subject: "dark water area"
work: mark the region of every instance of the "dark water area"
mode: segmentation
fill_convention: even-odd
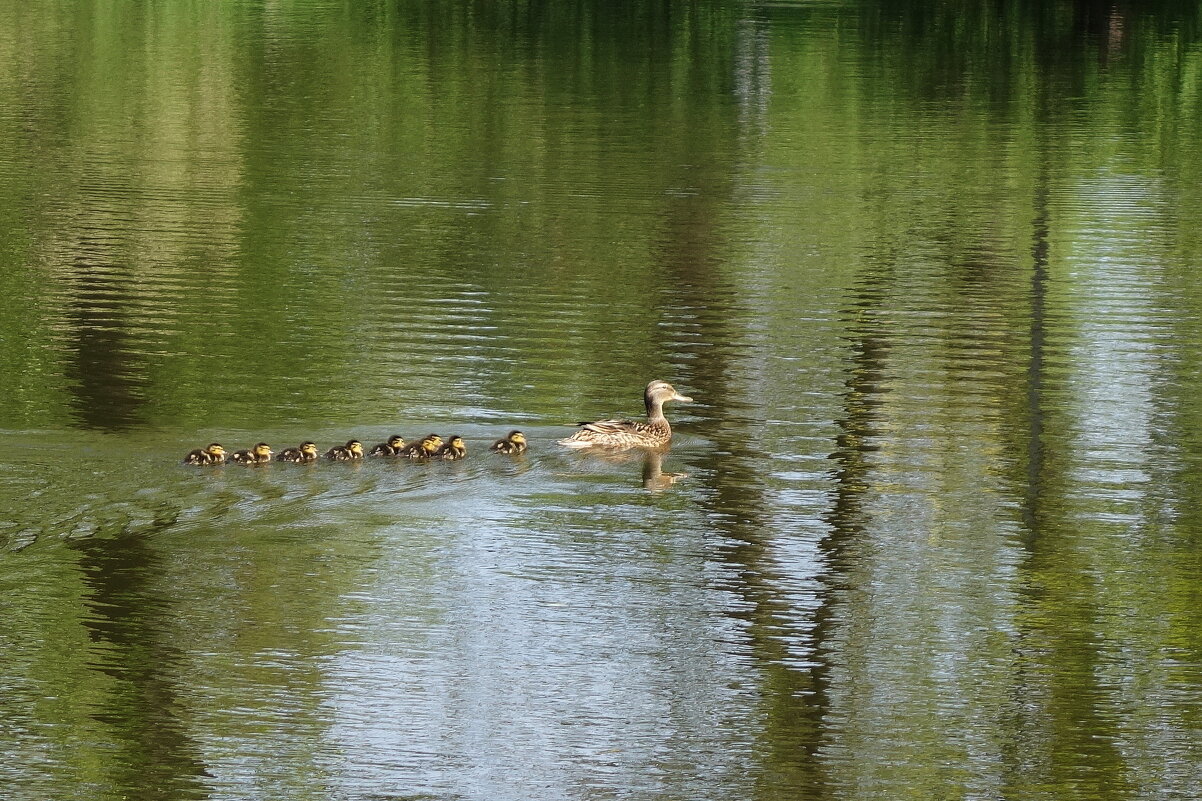
[[[109,4],[0,1],[0,784],[13,801],[137,799],[967,799],[1119,801],[1202,798],[1202,107],[1202,7],[1196,4],[326,2]],[[213,440],[235,448],[419,437],[430,430],[467,440],[464,461],[183,466],[182,455]],[[667,407],[676,435],[667,452],[575,453],[555,445],[580,420],[641,414],[643,386],[661,377],[696,401]],[[488,444],[515,427],[530,437],[528,455],[490,455]]]

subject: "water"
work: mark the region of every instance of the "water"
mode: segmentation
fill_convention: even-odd
[[[0,779],[12,799],[896,799],[1195,799],[1202,796],[1202,564],[1199,515],[1202,213],[1202,32],[1197,5],[984,7],[918,3],[274,3],[0,3],[0,707]],[[230,448],[419,435],[463,434],[471,455],[462,462],[183,467],[183,453],[217,439]],[[640,414],[642,386],[664,377],[698,402],[667,407],[677,433],[669,453],[601,457],[557,448],[576,420]],[[517,426],[533,443],[526,457],[488,455],[487,444]]]

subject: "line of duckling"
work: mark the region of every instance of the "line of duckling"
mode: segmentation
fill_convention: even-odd
[[[362,443],[354,439],[326,451],[324,458],[331,461],[357,461],[367,456],[407,458],[421,460],[439,459],[450,461],[467,457],[467,449],[462,436],[454,435],[444,442],[441,436],[431,433],[414,442],[408,443],[399,435],[393,435],[367,452]],[[242,464],[260,464],[275,461],[302,463],[316,462],[322,457],[315,442],[306,441],[295,447],[289,447],[276,454],[266,442],[259,442],[251,448],[228,453],[220,443],[211,443],[205,447],[190,451],[183,460],[184,464],[199,465],[223,464],[227,462]],[[513,455],[526,452],[528,445],[525,435],[518,429],[491,444],[489,450],[496,453]]]

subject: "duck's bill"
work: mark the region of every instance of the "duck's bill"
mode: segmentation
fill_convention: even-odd
[[[693,402],[693,398],[676,393],[674,397],[675,402],[676,401],[689,403]]]

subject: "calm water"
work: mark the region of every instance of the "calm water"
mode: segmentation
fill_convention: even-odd
[[[1199,4],[768,3],[44,2],[0,0],[0,782],[14,801],[473,799],[1191,800],[1202,797],[1202,32]],[[183,453],[215,439],[232,448],[381,440],[391,434],[462,433],[472,453],[465,462],[182,467]],[[698,402],[668,407],[678,433],[670,453],[603,458],[556,447],[577,419],[640,414],[642,386],[664,377]],[[533,441],[525,458],[490,456],[487,443],[517,426]]]

